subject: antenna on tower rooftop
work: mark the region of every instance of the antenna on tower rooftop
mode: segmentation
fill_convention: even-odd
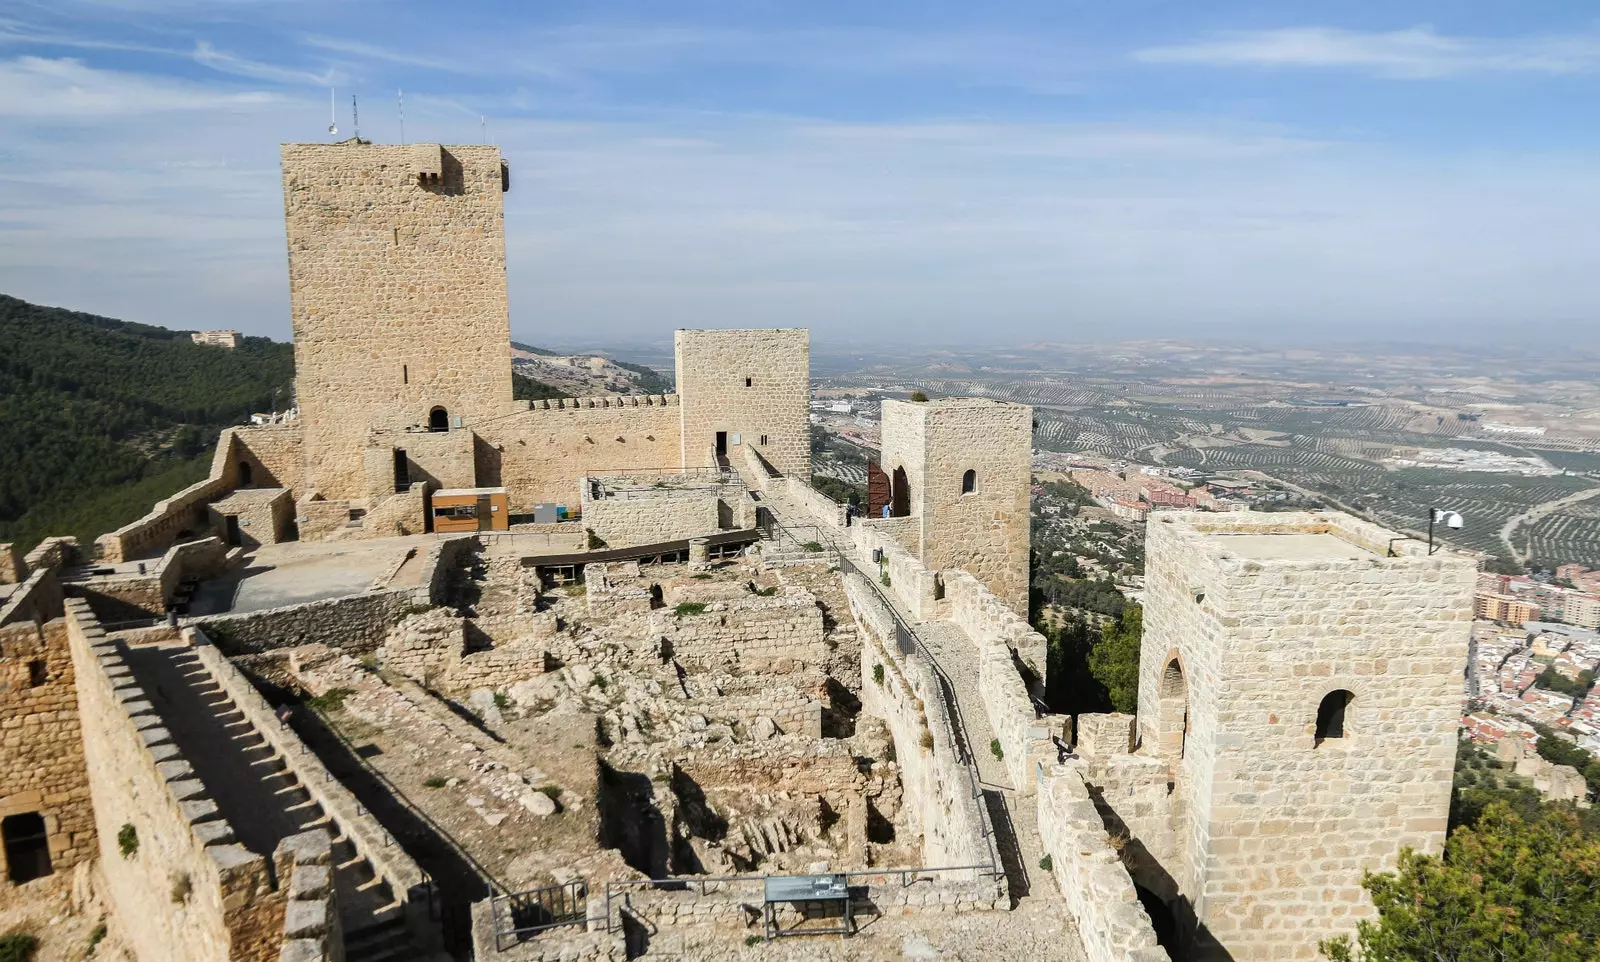
[[[336,135],[338,131],[336,123],[336,92],[334,88],[330,88],[330,123],[328,126],[328,133],[331,135]]]
[[[353,93],[352,98],[353,128],[353,135],[358,142],[360,140],[359,131],[359,114],[358,110],[357,97]]]
[[[406,144],[404,128],[403,89],[397,89],[397,99],[399,118],[399,123],[400,141],[402,145]]]

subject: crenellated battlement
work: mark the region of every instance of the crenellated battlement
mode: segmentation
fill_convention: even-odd
[[[529,402],[529,411],[561,410],[572,411],[587,409],[593,409],[655,407],[675,407],[679,405],[679,396],[675,394],[669,395],[615,395],[573,398],[544,399]]]

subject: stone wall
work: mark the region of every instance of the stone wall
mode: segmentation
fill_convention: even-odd
[[[302,426],[298,420],[274,424],[240,426],[230,429],[236,442],[231,453],[233,463],[233,484],[237,487],[288,488],[295,492],[306,489]],[[250,480],[246,483],[238,466],[242,463],[250,465]]]
[[[1070,762],[1039,771],[1037,779],[1037,820],[1041,841],[1051,860],[1051,873],[1077,925],[1077,930],[1089,962],[1164,962],[1171,957],[1158,945],[1150,918],[1138,899],[1135,887],[1111,844],[1077,762]]]
[[[547,503],[576,507],[579,503],[579,478],[623,470],[677,470],[682,468],[679,397],[670,395],[562,399],[532,402],[531,410],[477,425],[476,474],[480,485],[507,487],[513,513],[530,513],[536,504]]]
[[[432,409],[443,407],[452,426],[456,417],[467,427],[513,410],[504,246],[502,162],[497,149],[489,146],[379,145],[350,141],[334,144],[287,144],[281,147],[297,389],[310,484],[331,500],[365,498],[364,453],[369,429],[428,425]]]
[[[407,610],[432,603],[425,588],[398,588],[238,614],[208,615],[185,619],[184,623],[201,629],[225,652],[234,656],[322,642],[350,653],[363,654],[375,651]]]
[[[0,543],[0,585],[7,585],[16,584],[27,578],[27,568],[20,550],[14,543]]]
[[[96,838],[84,754],[73,665],[66,624],[58,610],[53,620],[20,620],[0,628],[0,818],[34,811],[43,816],[52,870],[57,873],[93,856]],[[0,847],[0,890],[10,885],[5,852]],[[47,569],[38,576],[51,576]]]
[[[785,476],[809,479],[811,468],[809,410],[809,331],[804,329],[762,330],[678,330],[674,335],[676,386],[681,399],[681,464],[686,467],[708,467],[718,431],[727,433],[729,459],[738,457],[733,435],[759,443],[772,466]]]
[[[421,482],[433,489],[450,488],[470,488],[478,486],[475,458],[477,438],[473,431],[462,429],[439,431],[414,430],[402,431],[379,429],[369,435],[364,453],[365,501],[374,506],[397,492],[396,454],[403,452],[406,463],[406,487]]]
[[[1178,862],[1166,866],[1202,924],[1198,955],[1249,960],[1315,958],[1317,940],[1351,932],[1375,911],[1361,886],[1362,872],[1392,869],[1402,847],[1438,853],[1446,829],[1476,569],[1473,560],[1447,552],[1428,557],[1421,546],[1367,523],[1333,513],[1162,513],[1149,523],[1144,633],[1141,652],[1138,727],[1141,753],[1164,759],[1175,773]],[[1316,739],[1319,705],[1327,697],[1348,698],[1343,737]]]
[[[1046,681],[1048,641],[1003,601],[992,594],[982,582],[964,571],[943,571],[941,578],[949,619],[960,626],[980,646],[999,645],[1014,653],[1026,670],[1031,673],[1036,690],[1041,692]]]
[[[279,962],[344,962],[343,938],[337,904],[336,888],[333,882],[332,841],[327,832],[317,829],[284,838],[273,852],[279,879],[284,881],[287,894]]]
[[[747,669],[782,671],[820,664],[827,659],[822,613],[814,596],[804,589],[788,585],[777,596],[711,601],[702,613],[678,615],[672,608],[658,609],[651,614],[651,631],[669,641],[674,658],[695,670],[739,665]]]
[[[661,489],[629,487],[612,493],[608,479],[591,479],[588,492],[582,500],[583,523],[606,547],[619,548],[681,540],[715,533],[721,529],[720,513],[729,500],[744,492],[735,486],[716,484],[708,480],[663,480]],[[592,496],[595,488],[602,489],[599,497]]]
[[[83,562],[82,554],[75,538],[67,536],[45,538],[25,556],[24,563],[27,571],[36,572],[42,569],[63,567]]]
[[[291,492],[285,488],[252,488],[237,490],[207,505],[206,512],[210,530],[219,537],[226,539],[228,534],[227,517],[237,518],[239,544],[248,549],[280,543],[288,539],[294,517],[294,506]]]
[[[22,623],[45,622],[61,615],[64,591],[55,568],[40,568],[33,571],[0,607],[0,627]]]
[[[210,528],[204,506],[234,489],[238,483],[241,445],[237,437],[242,428],[227,428],[219,437],[207,477],[160,501],[143,517],[96,539],[97,550],[102,561],[114,563],[158,554],[174,543],[200,534]]]
[[[99,861],[112,909],[127,940],[140,958],[192,962],[276,962],[282,944],[285,893],[273,889],[266,860],[235,843],[232,829],[175,745],[123,660],[120,645],[105,636],[85,601],[68,599],[67,628],[76,679],[86,765],[99,845]],[[118,836],[131,830],[137,848],[124,856]]]
[[[919,655],[902,655],[895,646],[891,613],[870,586],[858,575],[844,575],[847,598],[863,642],[861,661],[863,675],[860,696],[864,712],[884,719],[893,738],[904,791],[904,809],[911,829],[922,834],[922,864],[937,866],[989,864],[995,857],[981,803],[975,796],[970,771],[963,762],[935,673]],[[881,683],[877,678],[879,666],[883,669]]]

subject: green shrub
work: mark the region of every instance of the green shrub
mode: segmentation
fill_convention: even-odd
[[[802,546],[804,551],[811,553],[821,553],[824,549],[822,543],[815,541],[807,541]]]
[[[711,580],[714,576],[709,573],[702,572],[700,573],[696,573],[690,576],[692,580]]]
[[[547,785],[537,789],[548,797],[553,801],[558,801],[563,791],[559,786],[553,785]]]
[[[885,676],[883,664],[874,664],[872,671],[874,682],[881,686],[884,684],[884,678]]]
[[[765,941],[764,937],[759,935],[752,934],[746,936],[744,941],[746,946],[752,947],[762,943]]]
[[[1048,873],[1053,871],[1053,859],[1051,854],[1047,853],[1038,861],[1039,868]]]
[[[91,955],[99,943],[104,940],[108,933],[107,925],[102,921],[92,930],[89,937],[88,950]]]
[[[928,395],[924,392],[920,390],[912,391],[908,399],[913,402],[927,402],[929,399]]]
[[[683,602],[676,605],[673,610],[678,617],[698,615],[703,613],[707,608],[707,604],[699,602]]]
[[[137,853],[139,846],[139,841],[136,828],[130,823],[126,823],[118,830],[117,840],[120,853],[125,859],[130,858]]]
[[[493,701],[496,708],[500,710],[505,710],[511,707],[511,701],[505,693],[496,691],[493,695]]]
[[[934,741],[930,731],[924,730],[920,740],[921,747],[926,750],[932,750],[934,745]]]
[[[38,948],[38,939],[31,935],[22,933],[12,933],[0,938],[0,962],[30,962]]]
[[[776,585],[758,589],[755,592],[756,595],[762,597],[770,597],[775,596],[778,590],[778,586]]]
[[[880,583],[885,587],[891,586],[891,581],[890,576],[887,571],[883,571],[880,575]]]
[[[306,704],[318,713],[325,714],[340,710],[348,697],[355,693],[353,689],[338,687],[334,687],[321,695],[308,699]]]
[[[425,787],[432,789],[444,788],[448,782],[447,778],[440,776],[433,776],[426,779],[423,783]]]
[[[1004,751],[998,739],[995,738],[991,740],[989,747],[992,754],[997,760],[1004,760]]]
[[[173,877],[170,894],[171,901],[175,904],[186,904],[194,889],[190,875],[186,872],[182,872]]]

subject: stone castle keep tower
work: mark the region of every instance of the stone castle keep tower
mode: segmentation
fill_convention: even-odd
[[[1361,888],[1362,871],[1392,869],[1403,846],[1435,854],[1444,844],[1475,574],[1474,561],[1448,552],[1428,557],[1423,546],[1343,514],[1214,515],[1172,511],[1151,516],[1147,544],[1147,589],[1137,717],[1139,751],[1168,761],[1175,783],[1171,799],[1175,848],[1162,866],[1193,912],[1196,959],[1279,960],[1317,958],[1317,940],[1348,932],[1375,910]]]
[[[306,484],[329,499],[364,497],[363,452],[370,428],[398,430],[415,425],[443,428],[504,413],[512,398],[502,195],[510,180],[497,148],[485,146],[379,145],[351,141],[335,144],[289,144],[281,147],[298,398],[304,430]]]
[[[902,541],[924,564],[933,569],[958,568],[972,574],[1015,611],[1026,617],[1030,531],[1029,491],[1032,448],[1032,407],[977,398],[951,398],[922,402],[886,400],[882,404],[882,469],[890,475],[892,514],[915,519]]]

